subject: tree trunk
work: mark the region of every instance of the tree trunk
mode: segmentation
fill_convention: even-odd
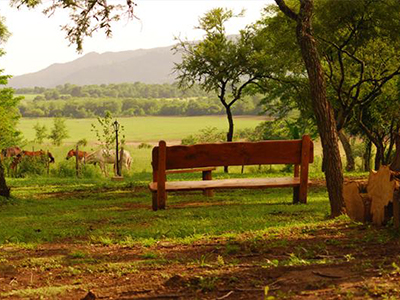
[[[225,107],[228,121],[229,127],[228,126],[227,138],[227,142],[232,142],[233,140],[234,127],[233,116],[231,111],[231,107],[229,105]],[[228,166],[224,166],[224,172],[227,173],[228,173]]]
[[[373,142],[369,141],[365,143],[365,148],[363,156],[363,160],[364,166],[363,165],[364,171],[370,171],[371,167],[371,159],[372,147],[372,143]]]
[[[7,197],[7,199],[10,195],[10,189],[7,187],[4,174],[4,168],[2,162],[0,162],[0,196]]]
[[[296,33],[298,42],[300,46],[302,57],[305,63],[309,79],[312,106],[315,115],[323,149],[324,170],[325,174],[330,203],[331,213],[331,217],[339,216],[345,212],[345,205],[343,197],[343,179],[342,166],[339,149],[337,129],[332,108],[326,97],[326,85],[324,75],[319,56],[315,39],[314,40],[311,21],[313,9],[313,0],[300,0],[300,10],[297,15],[287,7],[283,0],[275,0],[282,11],[289,17],[297,21]]]
[[[378,171],[380,166],[384,164],[384,149],[383,145],[379,144],[375,144],[376,148],[375,162],[375,166],[374,167],[376,171]]]
[[[396,149],[393,160],[392,160],[390,165],[390,169],[395,172],[400,172],[400,135],[396,133],[394,138],[395,140]]]
[[[347,137],[343,131],[344,130],[340,130],[338,133],[339,138],[345,152],[347,163],[346,167],[346,171],[354,171],[355,169],[355,162],[353,154],[350,143]]]
[[[233,140],[234,126],[233,117],[230,106],[226,106],[226,112],[229,126],[227,134],[227,142],[232,142]]]

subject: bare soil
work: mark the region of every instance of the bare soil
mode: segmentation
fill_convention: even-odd
[[[139,244],[125,245],[109,245],[90,243],[86,241],[66,240],[40,245],[32,249],[4,245],[0,250],[0,298],[11,299],[198,299],[400,299],[400,234],[389,228],[377,228],[344,220],[318,228],[295,229],[291,232],[277,231],[275,235],[253,236],[249,233],[242,235],[239,239],[217,238],[198,241],[188,244],[178,244],[162,241],[148,247]],[[69,197],[68,193],[61,193],[56,197]]]
[[[253,240],[249,237],[243,237],[243,241],[233,243],[226,239],[214,239],[187,245],[160,242],[148,248],[142,246],[94,245],[65,242],[43,245],[31,250],[2,247],[0,273],[0,293],[5,294],[12,291],[36,291],[25,297],[21,294],[11,294],[5,299],[264,299],[266,286],[268,290],[267,295],[280,299],[400,299],[400,274],[399,239],[382,239],[379,230],[373,232],[364,225],[352,226],[343,222],[339,228],[322,228],[316,231],[305,232],[303,237],[291,238],[287,236],[273,240],[269,239]],[[41,290],[50,287],[65,287],[67,292],[55,295],[39,295]]]

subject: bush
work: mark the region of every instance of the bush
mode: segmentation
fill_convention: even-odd
[[[61,162],[57,164],[56,168],[51,169],[51,174],[56,177],[67,178],[75,177],[76,175],[75,166],[75,162],[72,160],[64,160],[66,161],[61,161]]]
[[[30,176],[43,175],[47,174],[47,165],[48,157],[46,156],[39,156],[35,157],[23,156],[18,166],[15,174],[15,177],[23,177]]]
[[[222,131],[218,130],[218,128],[214,127],[207,127],[203,129],[197,134],[186,137],[181,140],[181,144],[186,145],[191,145],[199,143],[206,143],[221,142],[225,141],[226,137],[226,134]]]
[[[51,174],[56,177],[65,178],[72,178],[76,177],[76,166],[74,158],[69,160],[61,161],[61,162],[57,164],[56,168],[51,169]],[[83,178],[97,178],[101,177],[101,173],[99,168],[97,168],[93,165],[86,164],[82,164],[81,166],[80,164],[80,176]]]
[[[142,143],[138,145],[138,149],[149,149],[153,147],[149,144],[145,143]]]

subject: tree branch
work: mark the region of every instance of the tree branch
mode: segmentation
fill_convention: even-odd
[[[298,21],[299,16],[292,10],[287,6],[284,0],[275,0],[280,10],[287,16],[292,19],[296,21]]]

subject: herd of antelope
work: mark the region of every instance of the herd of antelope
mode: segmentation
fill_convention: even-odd
[[[92,153],[88,153],[84,151],[78,151],[77,154],[75,150],[71,149],[67,154],[66,158],[67,160],[72,157],[77,157],[80,163],[89,163],[94,165],[99,164],[100,167],[105,176],[108,176],[106,165],[109,164],[114,164],[114,174],[116,174],[116,170],[115,157],[116,153],[115,150],[107,150],[103,149],[96,151]],[[54,157],[50,152],[41,150],[39,151],[27,151],[23,150],[18,147],[14,146],[2,150],[0,155],[1,161],[5,158],[11,158],[10,171],[15,172],[19,163],[26,157],[44,157],[48,156],[48,163],[54,163],[55,161]],[[132,161],[132,157],[128,151],[124,150],[122,153],[122,166],[128,170],[130,170],[131,165]]]

